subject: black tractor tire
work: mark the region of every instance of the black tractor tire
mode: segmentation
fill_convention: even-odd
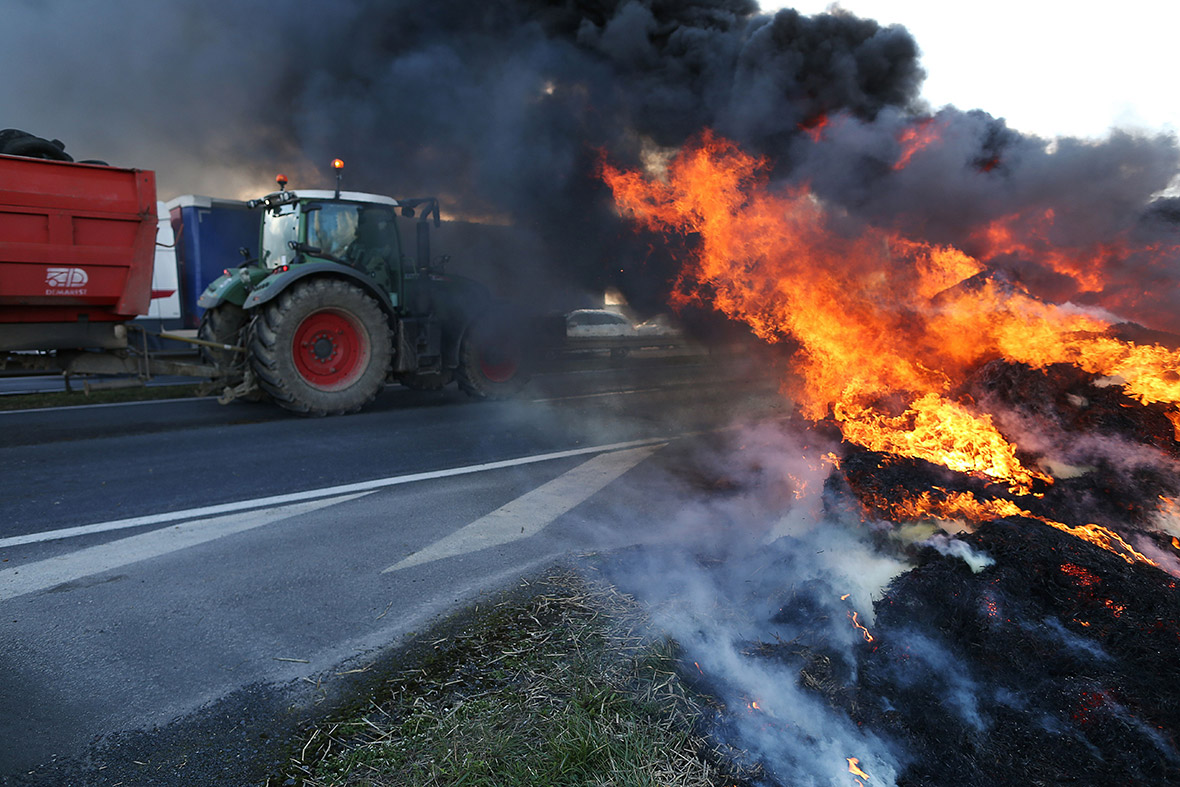
[[[504,399],[516,396],[529,380],[532,356],[521,329],[509,318],[489,316],[474,321],[465,333],[460,349],[459,365],[456,372],[459,387],[472,397],[480,399]]]
[[[232,303],[223,303],[204,311],[201,318],[197,335],[200,340],[243,347],[245,339],[245,332],[250,316],[242,307]],[[201,358],[207,363],[228,369],[244,365],[245,357],[243,353],[199,345]]]
[[[355,412],[374,399],[383,386],[392,361],[392,336],[386,316],[377,301],[355,285],[340,280],[323,278],[294,283],[275,299],[259,307],[248,328],[247,357],[263,391],[280,406],[297,413],[314,416],[336,415]]]
[[[64,151],[64,146],[57,140],[48,140],[30,135],[13,139],[5,145],[4,153],[10,155],[72,162],[73,158]]]

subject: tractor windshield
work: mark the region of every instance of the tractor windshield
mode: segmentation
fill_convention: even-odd
[[[298,239],[298,214],[296,206],[292,204],[268,210],[263,218],[260,260],[263,266],[274,268],[287,263],[293,253],[287,243]]]

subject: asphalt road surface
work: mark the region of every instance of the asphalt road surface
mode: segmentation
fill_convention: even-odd
[[[347,699],[366,678],[397,661],[398,647],[444,614],[465,607],[580,550],[611,548],[643,541],[670,527],[657,490],[668,485],[669,457],[727,428],[739,412],[773,413],[784,406],[755,363],[633,358],[614,368],[574,368],[536,378],[523,398],[510,402],[473,402],[454,390],[426,393],[391,387],[361,415],[305,420],[266,404],[219,405],[211,398],[0,413],[0,463],[4,505],[0,539],[0,784],[246,784],[277,756],[296,723]]]

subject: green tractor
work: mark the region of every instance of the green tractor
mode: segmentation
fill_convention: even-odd
[[[439,206],[436,198],[397,200],[386,196],[340,191],[338,159],[337,189],[333,191],[287,191],[284,176],[278,177],[279,190],[247,204],[263,211],[259,256],[215,279],[197,300],[204,312],[198,334],[204,359],[220,369],[225,384],[223,399],[269,399],[290,410],[307,415],[329,415],[355,412],[371,401],[389,380],[420,390],[442,388],[453,380],[474,398],[499,398],[514,395],[527,380],[528,355],[520,313],[493,298],[488,288],[474,280],[444,273],[445,257],[435,261],[430,257],[430,222],[439,225]],[[416,255],[404,255],[396,215],[416,219]]]

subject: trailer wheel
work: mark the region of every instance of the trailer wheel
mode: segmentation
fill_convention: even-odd
[[[294,284],[277,298],[261,306],[249,326],[247,356],[263,390],[282,407],[303,414],[318,416],[355,412],[373,399],[383,386],[392,356],[392,341],[386,315],[374,299],[352,284],[334,279],[317,279]]]
[[[508,398],[517,395],[529,378],[529,355],[520,328],[509,319],[486,317],[474,322],[468,329],[462,341],[457,377],[460,388],[475,398],[488,399]]]

